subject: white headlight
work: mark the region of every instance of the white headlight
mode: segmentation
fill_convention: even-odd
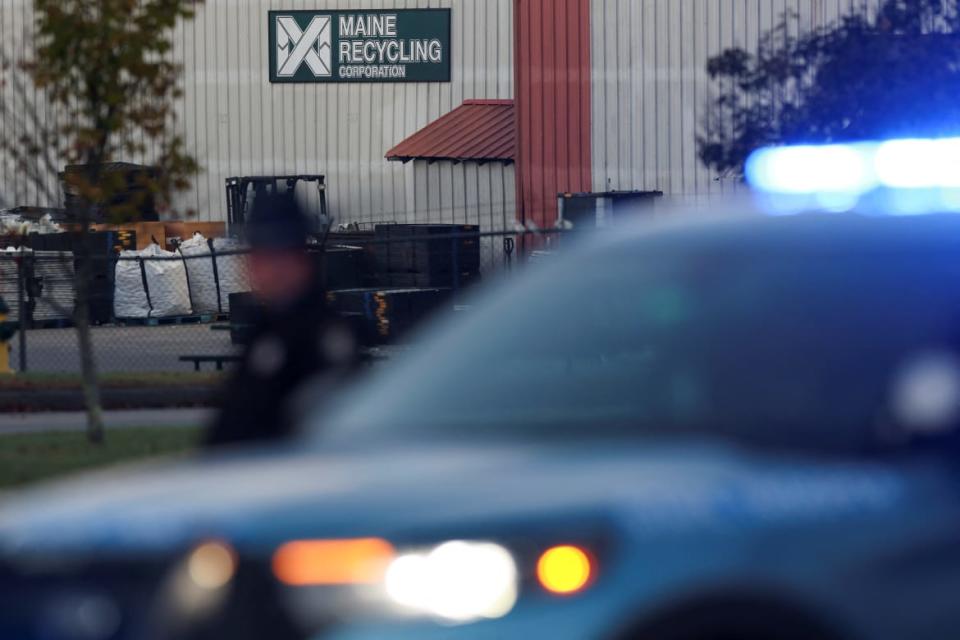
[[[514,559],[506,549],[496,544],[455,541],[445,543],[427,552],[401,555],[391,563],[386,573],[385,584],[388,596],[397,604],[454,621],[468,621],[473,619],[502,617],[512,609],[517,597],[517,571]]]

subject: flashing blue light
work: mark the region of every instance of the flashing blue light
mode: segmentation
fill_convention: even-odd
[[[789,196],[810,196],[836,210],[852,208],[861,196],[877,189],[904,191],[918,197],[906,196],[911,202],[930,199],[931,193],[919,198],[921,190],[940,192],[937,198],[956,207],[956,190],[960,189],[960,138],[940,139],[908,139],[840,145],[778,147],[759,150],[750,156],[746,165],[746,174],[749,184],[759,192]]]
[[[933,140],[916,139],[894,140],[879,144],[874,153],[874,166],[879,182],[887,187],[897,189],[935,189],[939,188],[952,189],[960,187],[960,138]]]
[[[751,186],[764,192],[800,195],[822,192],[843,194],[862,193],[874,187],[875,180],[867,156],[860,147],[852,145],[828,145],[824,146],[800,146],[763,149],[751,155],[746,166],[746,175]]]

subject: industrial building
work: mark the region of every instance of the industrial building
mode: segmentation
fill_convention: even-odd
[[[711,88],[706,72],[707,57],[733,45],[755,48],[762,34],[776,25],[786,11],[792,33],[826,23],[865,3],[858,0],[206,0],[194,20],[177,27],[173,56],[182,63],[184,96],[177,104],[178,125],[202,170],[175,203],[179,211],[193,210],[202,222],[226,219],[225,180],[232,176],[324,174],[329,212],[340,222],[469,222],[493,230],[513,228],[516,221],[548,226],[555,222],[558,192],[661,191],[668,197],[704,197],[736,189],[736,180],[712,174],[697,161],[694,137],[702,124]],[[0,9],[0,41],[10,57],[27,52],[33,11],[30,0],[4,0]],[[0,195],[6,205],[56,206],[6,162],[0,172]],[[2,122],[0,135],[16,134],[17,122]],[[148,157],[125,160],[149,163]]]

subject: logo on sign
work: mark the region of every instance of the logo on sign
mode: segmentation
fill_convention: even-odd
[[[330,15],[315,15],[304,30],[293,16],[282,15],[276,17],[276,76],[280,78],[294,78],[302,66],[306,65],[316,78],[328,78],[332,76],[331,52],[331,26],[332,20]]]
[[[268,27],[269,77],[270,83],[398,82],[449,82],[451,74],[451,9],[330,10],[321,8],[317,10],[282,9],[267,11]]]

